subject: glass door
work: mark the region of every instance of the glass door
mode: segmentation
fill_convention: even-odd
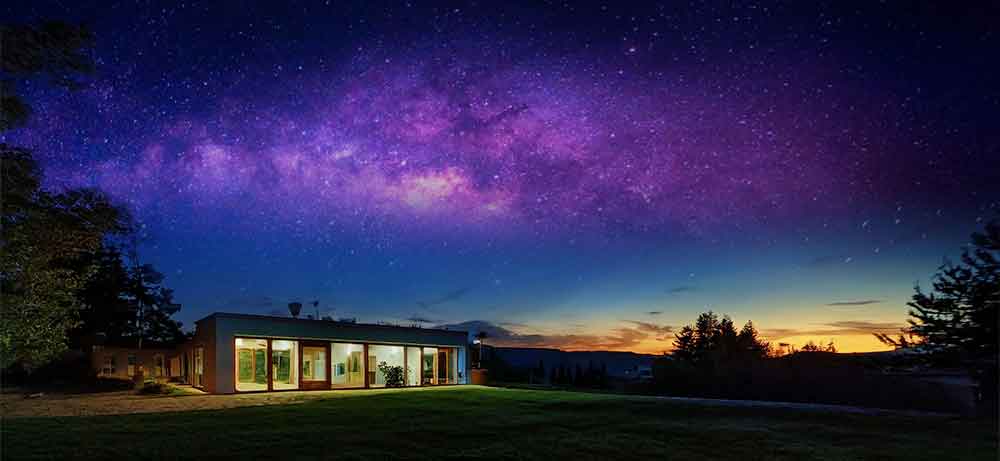
[[[433,347],[423,347],[422,364],[422,385],[434,385],[438,384],[437,376],[438,356],[438,349]]]
[[[329,373],[328,348],[328,343],[309,343],[303,342],[301,349],[301,362],[302,366],[301,381],[301,389],[330,389]]]
[[[456,372],[457,366],[457,350],[454,348],[439,348],[438,351],[437,376],[438,380],[438,384],[456,384],[457,382]]]

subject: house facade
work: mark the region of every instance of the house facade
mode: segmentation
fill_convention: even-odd
[[[245,314],[215,313],[197,321],[194,338],[165,359],[175,366],[183,380],[207,392],[220,394],[296,390],[362,389],[392,386],[429,386],[467,384],[469,374],[467,333],[462,331],[363,324],[325,320],[299,319]]]
[[[98,376],[127,380],[131,380],[139,376],[144,378],[162,382],[181,378],[183,370],[180,365],[180,355],[176,349],[159,345],[148,345],[140,349],[134,344],[101,344],[91,346],[91,366]]]

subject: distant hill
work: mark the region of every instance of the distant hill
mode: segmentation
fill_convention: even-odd
[[[492,353],[501,359],[513,368],[520,369],[537,368],[541,360],[548,374],[553,367],[563,366],[569,368],[574,368],[578,365],[584,370],[592,365],[599,370],[603,364],[606,368],[608,375],[612,377],[624,377],[635,374],[638,369],[651,367],[657,355],[610,351],[564,351],[556,349],[533,348],[492,347]]]

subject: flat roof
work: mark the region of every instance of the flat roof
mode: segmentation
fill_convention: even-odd
[[[277,316],[254,314],[219,312],[215,312],[199,320],[195,321],[196,324],[200,322],[215,318],[228,318],[249,320],[274,321],[304,324],[315,325],[319,323],[333,326],[349,328],[380,328],[398,330],[409,330],[459,335],[468,336],[468,331],[434,328],[428,328],[408,326],[403,326],[350,322],[344,322],[336,320],[312,319],[307,319]]]

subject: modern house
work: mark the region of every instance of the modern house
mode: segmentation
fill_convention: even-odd
[[[209,393],[230,393],[299,390],[360,389],[387,387],[387,378],[381,366],[400,367],[403,372],[402,386],[429,386],[463,384],[469,382],[468,333],[461,331],[358,323],[229,313],[214,313],[196,322],[195,337],[171,354],[163,354],[170,371],[163,371]],[[105,357],[94,357],[94,363],[104,363]]]

